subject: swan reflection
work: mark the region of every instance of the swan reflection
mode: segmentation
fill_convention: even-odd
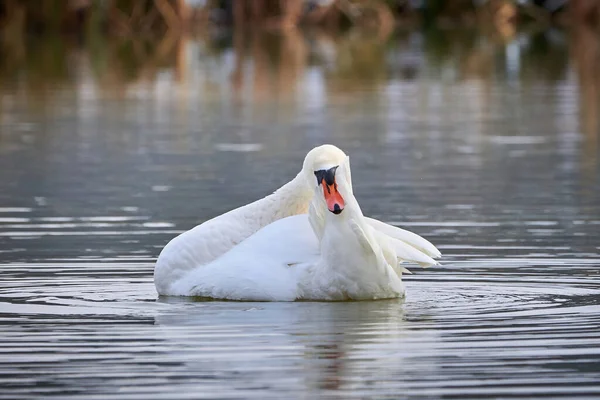
[[[427,370],[434,374],[437,367],[435,353],[439,339],[436,331],[418,329],[419,319],[407,320],[402,299],[362,302],[338,302],[254,303],[214,302],[200,303],[178,298],[162,298],[158,301],[178,306],[178,312],[156,316],[156,324],[160,326],[165,346],[186,354],[187,366],[193,373],[204,374],[219,370],[225,373],[241,373],[248,379],[268,382],[272,372],[278,372],[278,382],[269,382],[273,386],[285,385],[300,386],[306,389],[347,390],[358,384],[362,387],[375,383],[394,382],[395,386],[412,373],[417,358],[420,372]]]

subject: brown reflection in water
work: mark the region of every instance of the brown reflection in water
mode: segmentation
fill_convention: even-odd
[[[598,162],[600,123],[600,34],[597,28],[582,24],[577,24],[572,28],[571,49],[571,55],[579,84],[579,98],[580,128],[584,135],[583,158],[583,164],[587,171],[592,174],[591,178],[595,178]]]
[[[294,93],[296,84],[306,66],[307,56],[305,39],[297,29],[288,29],[276,34],[262,30],[253,32],[247,36],[248,40],[245,44],[249,48],[248,52],[253,65],[252,88],[252,99],[259,102],[276,100],[284,100],[290,97]],[[240,49],[236,49],[236,54],[241,54]]]
[[[249,30],[235,29],[233,36],[233,44],[236,56],[235,68],[231,76],[232,87],[237,96],[250,79],[252,86],[252,100],[257,102],[284,101],[289,100],[294,94],[299,82],[315,53],[324,48],[333,50],[334,60],[333,64],[326,73],[329,89],[346,93],[366,87],[372,88],[385,80],[386,74],[385,54],[388,37],[378,32],[368,33],[355,29],[341,35],[336,35],[323,31],[315,30],[307,33],[295,28],[291,28],[275,32],[264,30]],[[243,69],[247,61],[252,63],[252,77],[245,76]]]
[[[333,38],[333,45],[336,52],[333,66],[328,75],[328,88],[334,93],[347,93],[360,90],[377,88],[387,79],[387,66],[385,60],[388,37],[381,34],[357,30],[337,38]],[[323,35],[316,39],[327,40]]]
[[[337,343],[332,344],[314,345],[314,350],[317,358],[327,361],[320,370],[317,379],[316,386],[319,388],[333,390],[339,389],[342,384],[342,379],[346,365],[348,354],[347,354],[339,348]]]
[[[107,90],[116,94],[121,93],[126,88],[123,84],[133,83],[140,80],[153,81],[161,69],[173,69],[177,78],[184,79],[186,62],[183,52],[186,39],[183,35],[166,35],[152,40],[132,37],[91,37],[84,44],[78,43],[76,38],[68,36],[45,36],[24,42],[17,37],[9,39],[5,37],[0,50],[3,56],[0,62],[0,83],[4,88],[13,89],[18,87],[37,97],[55,94],[56,86],[69,87],[76,83],[78,74],[83,67],[84,62],[89,64],[91,77],[101,90]]]
[[[154,84],[160,72],[171,71],[176,96],[181,96],[185,108],[185,98],[196,89],[189,85],[191,74],[200,72],[205,76],[212,72],[201,71],[200,59],[191,59],[189,48],[201,48],[206,50],[200,57],[219,61],[226,48],[234,55],[228,80],[217,84],[230,90],[236,100],[250,105],[261,104],[293,103],[309,67],[316,67],[323,78],[323,90],[327,96],[348,98],[354,92],[382,88],[392,77],[404,80],[414,80],[425,69],[433,79],[451,70],[457,79],[477,80],[488,89],[505,66],[498,60],[506,50],[508,39],[485,31],[452,29],[416,32],[410,31],[393,33],[388,30],[372,30],[357,28],[338,33],[321,30],[305,31],[293,28],[274,31],[238,27],[220,43],[206,32],[193,36],[169,34],[152,38],[124,37],[109,37],[89,34],[83,42],[67,36],[45,36],[26,41],[20,36],[4,36],[0,48],[0,90],[18,90],[34,96],[41,107],[53,107],[47,96],[54,96],[57,88],[74,91],[83,79],[88,85],[91,81],[99,95],[119,98],[126,96],[129,88],[140,83]],[[577,74],[581,83],[582,113],[587,140],[597,140],[598,76],[598,37],[587,26],[574,27],[571,48]],[[555,49],[553,44],[531,46],[532,50],[522,49],[518,56],[521,60],[520,80],[541,80],[553,82],[564,79],[567,66],[564,49]],[[210,76],[200,88],[210,90]],[[415,35],[422,38],[422,44],[413,44]],[[399,61],[400,66],[389,62],[390,56]],[[34,105],[27,101],[27,108]]]
[[[122,83],[132,83],[142,81],[150,82],[154,81],[161,70],[173,70],[176,81],[185,79],[185,58],[182,53],[186,40],[185,36],[167,34],[155,40],[129,37],[117,38],[107,41],[104,47],[98,51],[90,54],[93,60],[95,57],[102,58],[91,61],[97,67],[95,77],[101,84],[103,89],[116,93],[121,93],[127,88]]]

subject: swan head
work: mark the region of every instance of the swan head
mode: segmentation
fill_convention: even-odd
[[[315,197],[323,200],[326,205],[328,210],[334,214],[339,214],[343,211],[347,201],[352,194],[352,189],[349,162],[349,157],[340,149],[332,145],[323,145],[313,149],[307,154],[303,166],[303,171],[310,186],[314,188],[315,192]]]

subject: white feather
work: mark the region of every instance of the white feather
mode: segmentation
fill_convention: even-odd
[[[262,199],[219,216],[180,235],[167,244],[158,258],[155,270],[155,285],[160,295],[201,296],[237,300],[288,301],[298,299],[340,300],[347,299],[371,299],[403,296],[404,288],[400,278],[403,272],[411,273],[398,264],[403,261],[414,262],[424,266],[437,264],[433,258],[442,255],[431,243],[415,234],[369,218],[364,217],[353,195],[349,158],[340,150],[328,144],[312,150],[305,159],[303,169],[296,178],[271,195]],[[335,176],[341,196],[346,200],[346,208],[339,216],[329,212],[313,172],[330,165],[339,166]]]
[[[392,238],[403,242],[413,247],[423,253],[432,258],[441,258],[441,253],[435,246],[425,239],[414,233],[388,224],[372,218],[366,217],[366,221],[374,228],[384,234]]]

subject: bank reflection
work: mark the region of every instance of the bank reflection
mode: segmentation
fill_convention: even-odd
[[[284,130],[291,126],[310,142],[326,141],[399,143],[407,139],[406,132],[418,131],[428,154],[439,159],[447,146],[442,138],[459,133],[465,142],[457,151],[474,168],[484,162],[482,148],[497,135],[545,136],[565,150],[565,162],[578,168],[580,152],[585,159],[581,163],[593,177],[598,170],[598,43],[593,27],[575,26],[570,38],[561,30],[543,30],[502,34],[497,31],[452,28],[380,32],[356,28],[341,32],[292,28],[279,31],[244,28],[208,31],[192,35],[166,35],[152,38],[89,36],[82,40],[61,36],[27,37],[5,37],[0,48],[0,118],[3,137],[26,126],[57,118],[77,120],[78,141],[98,136],[133,146],[146,139],[147,145],[175,153],[204,152],[221,142],[268,143],[273,150],[282,151],[290,139]],[[126,125],[135,121],[145,131],[143,138]],[[96,127],[99,118],[113,121],[109,129]],[[584,146],[574,147],[568,144],[581,136]],[[65,135],[59,130],[53,130],[51,136]],[[531,107],[535,116],[522,112]],[[498,93],[514,91],[513,97]],[[42,134],[33,128],[34,138]],[[158,136],[169,136],[164,142]]]

